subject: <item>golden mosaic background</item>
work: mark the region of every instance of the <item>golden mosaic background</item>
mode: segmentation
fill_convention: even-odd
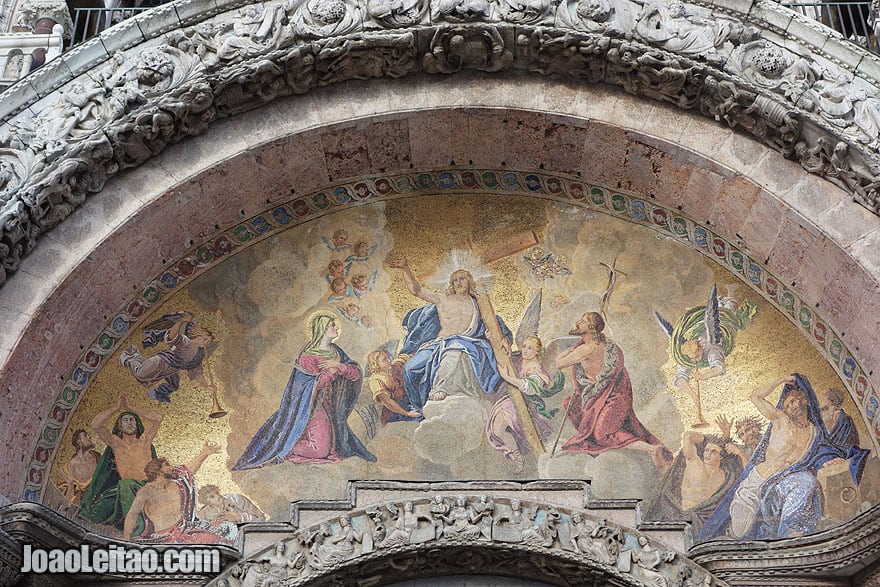
[[[633,385],[635,411],[642,423],[675,452],[680,448],[682,432],[695,420],[693,402],[670,384],[676,366],[669,356],[667,338],[653,317],[653,309],[673,320],[690,307],[704,305],[713,282],[723,293],[727,284],[738,283],[737,298],[760,306],[755,322],[737,334],[736,347],[727,359],[727,375],[701,384],[704,418],[711,423],[720,413],[732,418],[759,414],[747,397],[753,390],[782,375],[798,371],[808,377],[817,392],[841,384],[833,370],[787,320],[745,284],[698,253],[651,230],[578,207],[518,196],[440,196],[393,200],[344,210],[276,235],[230,258],[172,297],[142,323],[166,313],[188,311],[215,333],[219,347],[207,360],[229,416],[210,420],[211,394],[183,375],[170,404],[156,404],[115,356],[97,376],[71,420],[53,465],[53,479],[61,479],[63,466],[74,454],[69,440],[76,428],[90,429],[91,419],[125,393],[135,408],[148,405],[165,416],[154,446],[173,463],[186,462],[207,439],[221,445],[221,455],[210,457],[196,476],[199,484],[216,483],[223,492],[244,493],[274,520],[287,520],[291,500],[344,497],[348,479],[457,479],[590,478],[595,497],[650,497],[658,477],[647,458],[628,450],[609,451],[596,457],[566,453],[543,457],[516,476],[507,461],[484,440],[485,414],[492,402],[429,402],[424,423],[393,423],[381,428],[372,440],[355,412],[349,425],[379,460],[374,464],[352,457],[337,464],[319,465],[289,463],[236,473],[228,471],[259,427],[276,409],[300,348],[307,342],[306,320],[317,309],[337,309],[327,302],[326,266],[334,254],[323,241],[340,228],[347,230],[350,244],[363,240],[374,248],[362,271],[376,270],[372,291],[358,301],[361,316],[370,316],[369,328],[338,314],[342,332],[335,342],[364,368],[368,351],[404,336],[400,324],[406,311],[424,304],[406,290],[400,273],[381,262],[391,252],[404,252],[420,281],[437,290],[448,276],[452,251],[469,247],[474,255],[531,230],[545,251],[565,256],[572,273],[542,280],[529,271],[523,251],[489,265],[491,298],[498,313],[514,331],[533,293],[543,288],[540,334],[545,342],[567,333],[581,313],[597,310],[609,276],[601,263],[614,263],[620,274],[607,311],[611,338],[623,349]],[[876,458],[863,480],[862,502],[849,506],[849,518],[877,501]],[[861,421],[857,421],[863,446],[875,451]],[[569,381],[564,392],[546,401],[556,408],[571,389]],[[844,409],[857,419],[858,412],[848,397]],[[135,330],[126,344],[139,345],[141,333]],[[369,391],[362,391],[359,405],[370,403]],[[562,441],[575,431],[568,423]],[[93,432],[98,451],[104,448]]]

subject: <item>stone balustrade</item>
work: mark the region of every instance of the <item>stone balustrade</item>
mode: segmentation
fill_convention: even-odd
[[[40,65],[57,57],[62,53],[64,28],[59,24],[55,24],[49,34],[40,34],[27,32],[5,33],[0,34],[0,88],[5,88],[28,74],[35,64]],[[16,56],[21,56],[21,60],[15,61]]]

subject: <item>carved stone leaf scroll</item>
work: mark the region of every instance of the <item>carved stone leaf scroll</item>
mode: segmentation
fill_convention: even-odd
[[[643,4],[629,0],[293,0],[271,0],[198,15],[188,24],[154,37],[62,82],[42,99],[25,99],[0,126],[0,191],[3,195],[0,229],[0,285],[34,245],[36,237],[68,216],[89,192],[99,191],[108,177],[160,154],[168,144],[204,132],[213,121],[251,109],[277,98],[352,79],[402,77],[412,73],[450,74],[467,70],[494,72],[523,70],[621,86],[626,91],[700,113],[743,132],[799,161],[804,168],[844,187],[863,205],[877,213],[880,176],[880,107],[875,79],[843,71],[829,59],[801,57],[757,34],[765,23],[681,2]]]

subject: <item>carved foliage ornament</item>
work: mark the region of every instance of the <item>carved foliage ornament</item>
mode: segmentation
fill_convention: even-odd
[[[646,536],[635,531],[580,512],[513,499],[487,496],[438,496],[388,503],[357,511],[300,530],[263,551],[233,566],[211,584],[232,587],[261,584],[304,585],[319,578],[323,584],[338,576],[381,577],[384,581],[411,568],[416,575],[427,576],[459,570],[489,572],[547,580],[564,579],[567,584],[586,573],[593,577],[612,576],[627,584],[663,587],[720,586],[724,584],[677,553],[654,543]],[[430,553],[431,563],[414,565],[422,553]],[[388,556],[395,557],[395,563],[387,564]]]
[[[34,244],[35,237],[66,217],[88,192],[100,190],[108,177],[159,154],[169,144],[203,132],[213,120],[256,107],[275,98],[350,79],[401,77],[412,72],[449,73],[470,69],[491,72],[522,69],[620,85],[628,92],[699,111],[731,127],[741,129],[848,190],[866,207],[878,211],[877,183],[880,176],[880,102],[873,87],[833,69],[798,58],[773,44],[755,39],[755,29],[745,23],[679,2],[644,7],[629,0],[567,0],[559,4],[535,0],[277,0],[248,5],[166,33],[91,70],[0,126],[0,285]]]

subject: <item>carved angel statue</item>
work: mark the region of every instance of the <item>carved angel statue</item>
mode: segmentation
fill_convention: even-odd
[[[683,313],[673,325],[657,311],[653,313],[670,340],[669,352],[676,364],[676,371],[672,381],[673,385],[688,394],[695,403],[697,421],[692,427],[700,428],[709,426],[702,413],[699,383],[726,374],[726,358],[733,349],[736,331],[743,329],[753,321],[758,309],[753,303],[747,301],[740,304],[732,297],[737,285],[729,285],[727,297],[718,297],[717,286],[713,284],[705,306],[692,307]]]

